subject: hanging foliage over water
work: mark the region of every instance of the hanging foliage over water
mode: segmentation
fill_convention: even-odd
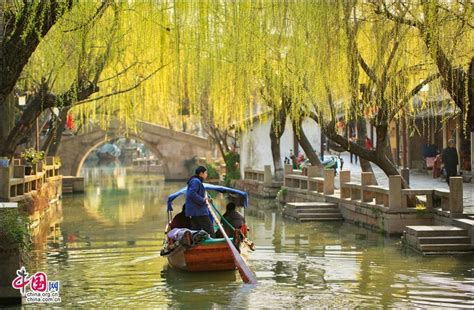
[[[70,14],[54,27],[36,51],[23,75],[22,85],[26,90],[43,78],[49,79],[53,91],[59,93],[68,89],[82,77],[90,81],[97,79],[99,90],[72,110],[84,124],[98,119],[104,126],[113,115],[131,126],[138,118],[167,125],[181,122],[184,116],[207,114],[219,128],[231,125],[246,126],[245,120],[261,110],[265,98],[271,98],[277,111],[282,105],[282,94],[288,94],[292,102],[289,115],[293,120],[315,111],[324,120],[331,120],[338,115],[385,116],[374,118],[374,122],[385,122],[397,117],[401,109],[410,114],[427,107],[430,100],[443,97],[445,87],[434,77],[439,69],[433,59],[441,46],[453,65],[466,71],[473,55],[472,44],[473,31],[472,6],[459,3],[446,4],[434,2],[386,5],[382,2],[322,1],[269,1],[259,0],[223,1],[213,0],[191,1],[129,1],[110,4],[103,12],[97,13],[97,2],[77,2]],[[413,103],[411,91],[429,77],[431,82],[421,106]],[[367,95],[355,111],[350,104],[354,89],[359,90],[364,83]],[[351,79],[351,57],[356,57],[359,67],[357,79]],[[425,25],[422,30],[393,18],[417,20]],[[328,105],[328,94],[334,100],[334,106]],[[348,29],[352,29],[354,37],[348,36]],[[370,71],[360,63],[360,56]],[[424,44],[428,35],[431,45]]]

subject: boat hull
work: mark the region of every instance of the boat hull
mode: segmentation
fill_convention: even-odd
[[[167,256],[169,263],[172,267],[191,272],[208,271],[214,271],[235,270],[236,266],[231,252],[225,240],[222,242],[217,242],[209,244],[198,245],[189,249],[179,248]],[[243,246],[241,246],[241,252],[245,252]]]

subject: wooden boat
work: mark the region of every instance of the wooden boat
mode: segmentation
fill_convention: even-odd
[[[171,238],[167,237],[163,250],[161,255],[167,257],[170,266],[182,270],[191,272],[202,271],[214,271],[235,270],[237,267],[233,256],[228,244],[224,238],[213,238],[205,240],[196,245],[189,247],[175,243]],[[242,229],[242,234],[236,233],[234,237],[230,238],[244,260],[246,260],[249,254],[253,249],[253,244],[246,237],[247,233],[246,228]],[[248,197],[246,192],[212,184],[204,183],[205,190],[214,190],[223,193],[231,193],[246,208],[248,201]],[[172,201],[179,196],[185,194],[187,188],[184,188],[168,197],[168,220],[171,221],[172,217]],[[168,224],[165,233],[169,231]],[[244,235],[243,241],[239,236]]]
[[[224,238],[219,238],[215,239],[208,239],[191,248],[180,247],[170,253],[167,257],[169,263],[172,267],[191,272],[200,271],[215,271],[234,270],[238,267],[235,264],[232,254]],[[250,248],[246,242],[240,242],[239,246],[240,252],[242,257],[247,258]]]

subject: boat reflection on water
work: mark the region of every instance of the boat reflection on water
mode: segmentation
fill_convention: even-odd
[[[163,268],[160,274],[163,281],[169,292],[169,297],[172,302],[168,305],[173,308],[189,307],[191,305],[199,305],[199,308],[203,308],[207,309],[219,307],[232,308],[247,308],[249,298],[256,286],[242,283],[239,275],[237,271],[196,272],[192,273],[173,268],[166,264]]]
[[[224,284],[235,282],[238,278],[240,281],[237,271],[224,271],[202,272],[196,272],[192,273],[173,268],[169,265],[165,265],[161,273],[162,278],[174,286],[179,283],[183,285],[183,287],[192,282],[196,283],[199,282],[209,282],[212,278],[212,282]]]

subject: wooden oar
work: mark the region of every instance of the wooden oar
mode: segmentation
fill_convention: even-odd
[[[214,218],[216,222],[230,249],[235,263],[242,279],[246,283],[253,284],[257,284],[257,279],[253,273],[242,258],[234,245],[230,239],[227,235],[220,222],[220,219],[216,215],[212,207],[208,203],[207,205],[209,210]],[[214,206],[211,199],[210,203]]]

